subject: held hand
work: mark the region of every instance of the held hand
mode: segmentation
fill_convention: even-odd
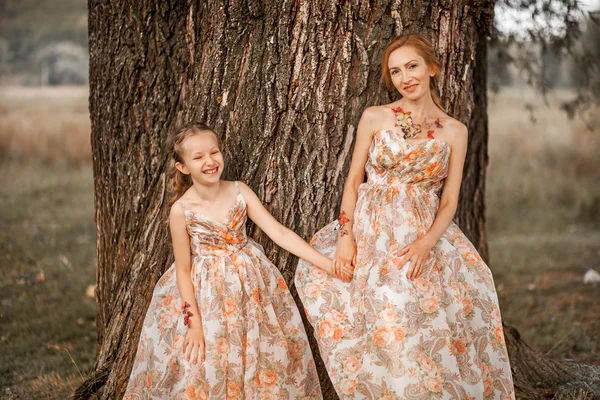
[[[351,280],[353,275],[356,252],[356,244],[350,234],[339,238],[337,244],[336,252],[333,261],[333,265],[334,275],[347,282]]]
[[[337,278],[345,282],[351,282],[354,272],[354,266],[352,263],[346,264],[340,264],[340,262],[335,259],[332,260],[331,269],[332,269],[330,273]]]
[[[410,267],[406,275],[408,279],[415,279],[419,277],[423,271],[423,267],[434,244],[429,243],[425,238],[422,238],[403,248],[399,254],[401,257],[397,264],[403,268],[408,261],[412,261]]]
[[[195,321],[197,326],[189,328],[184,341],[183,350],[185,358],[189,363],[190,360],[193,364],[197,364],[199,358],[201,363],[205,361],[205,347],[204,336],[202,328],[199,321]]]

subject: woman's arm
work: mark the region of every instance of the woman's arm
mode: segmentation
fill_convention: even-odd
[[[352,231],[353,220],[358,194],[358,188],[364,181],[365,171],[365,167],[368,157],[368,153],[373,139],[373,135],[379,125],[380,121],[384,119],[383,110],[379,107],[369,107],[363,112],[357,128],[356,139],[349,172],[345,182],[340,211],[340,215],[345,215],[348,221],[340,227],[338,234],[338,245],[336,251],[335,261],[343,265],[350,263],[355,264],[355,257],[356,249]]]
[[[256,224],[265,233],[279,246],[291,253],[303,259],[333,275],[333,272],[331,260],[314,249],[294,232],[284,226],[280,223],[265,209],[260,200],[250,187],[240,181],[240,190],[246,202],[248,215]]]
[[[466,126],[456,120],[453,131],[447,140],[451,150],[448,175],[445,180],[439,208],[431,228],[424,237],[433,247],[448,228],[454,217],[457,209],[462,178],[464,163],[466,155],[468,139],[468,132]]]
[[[403,266],[408,260],[412,261],[411,265],[407,273],[407,278],[412,279],[416,278],[421,274],[423,266],[428,256],[430,251],[448,228],[454,217],[457,208],[462,177],[462,173],[467,149],[467,143],[468,135],[467,128],[461,123],[457,121],[453,121],[445,126],[447,130],[444,140],[450,145],[451,150],[448,175],[445,180],[440,205],[433,224],[425,236],[409,245],[404,248],[400,253],[403,257],[398,263]]]
[[[190,306],[186,309],[192,314],[189,317],[188,333],[185,339],[183,349],[187,360],[196,363],[199,352],[202,361],[204,358],[204,347],[203,334],[200,309],[197,304],[191,277],[191,249],[189,236],[186,229],[185,216],[183,209],[178,205],[174,204],[171,208],[169,219],[172,242],[175,261],[176,279],[180,296],[183,302]]]

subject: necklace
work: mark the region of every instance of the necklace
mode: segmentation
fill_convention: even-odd
[[[403,138],[406,140],[418,136],[422,131],[422,125],[427,129],[431,128],[435,124],[435,128],[441,128],[444,126],[439,122],[439,118],[432,122],[428,122],[426,118],[424,120],[421,124],[417,124],[413,122],[410,111],[406,112],[400,107],[391,109],[395,114],[396,118],[396,122],[395,126],[400,127],[403,133]],[[427,132],[427,138],[433,139],[434,130],[432,129]]]

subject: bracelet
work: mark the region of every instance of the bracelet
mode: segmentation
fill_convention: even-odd
[[[183,307],[183,311],[182,313],[184,316],[184,325],[188,327],[189,329],[191,326],[190,317],[193,316],[193,312],[192,314],[189,310],[187,310],[190,306],[191,305],[187,302],[185,302]]]

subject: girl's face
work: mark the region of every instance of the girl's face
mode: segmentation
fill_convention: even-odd
[[[202,184],[209,184],[217,182],[220,178],[224,167],[224,160],[221,152],[219,148],[217,139],[212,132],[201,132],[186,138],[181,144],[182,152],[181,156],[183,163],[176,163],[176,168],[183,173],[191,175],[194,182]]]
[[[403,97],[413,100],[417,99],[430,92],[430,79],[434,74],[425,61],[413,47],[407,46],[403,46],[393,51],[390,55],[388,61],[388,67],[393,84]]]

